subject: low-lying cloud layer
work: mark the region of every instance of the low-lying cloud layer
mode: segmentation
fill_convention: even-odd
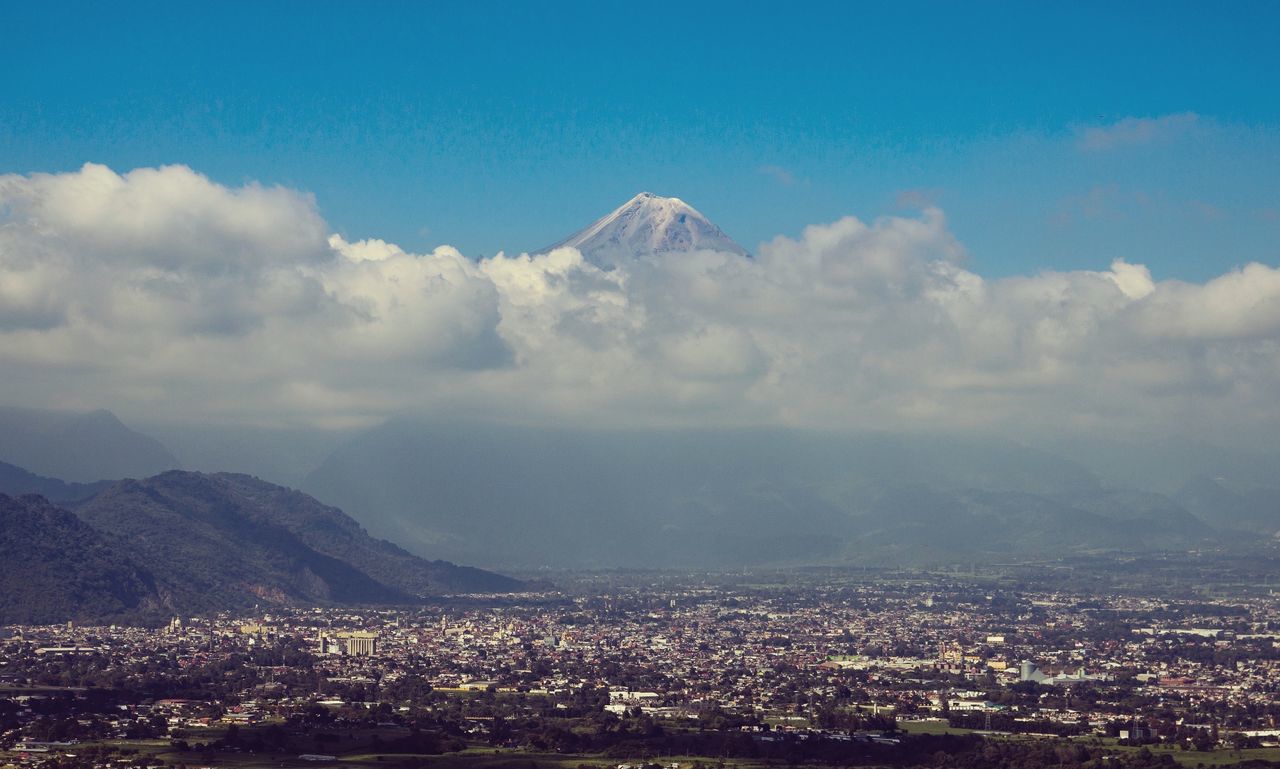
[[[1280,270],[1254,263],[1201,284],[1154,280],[1146,267],[1117,260],[1107,269],[988,280],[964,268],[964,251],[935,207],[914,218],[842,219],[760,245],[755,259],[714,252],[660,255],[602,271],[573,250],[473,260],[446,246],[418,255],[378,240],[350,242],[332,233],[310,196],[276,186],[223,187],[181,165],[118,173],[92,163],[71,174],[0,175],[0,401],[15,405],[72,408],[110,407],[127,415],[267,424],[361,425],[404,410],[540,422],[613,425],[750,424],[874,428],[956,428],[1222,432],[1273,427],[1280,393]]]

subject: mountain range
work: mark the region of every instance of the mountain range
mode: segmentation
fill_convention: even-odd
[[[39,495],[0,496],[4,518],[0,554],[7,575],[0,585],[0,622],[51,621],[68,618],[135,616],[244,609],[257,604],[413,604],[437,594],[463,592],[507,592],[524,587],[519,581],[490,572],[417,557],[388,542],[372,538],[351,517],[300,492],[243,475],[170,471],[142,480],[127,479],[105,485],[88,498],[67,504],[64,511]]]
[[[637,431],[592,431],[401,419],[375,428],[338,449],[301,485],[311,493],[342,506],[376,532],[416,552],[488,566],[738,568],[742,566],[858,563],[920,564],[1091,551],[1176,550],[1221,543],[1224,531],[1247,530],[1272,535],[1280,528],[1280,491],[1258,492],[1265,514],[1209,520],[1191,513],[1192,498],[1108,485],[1082,464],[1000,439],[965,436],[855,434],[773,429]]]
[[[397,417],[365,431],[169,426],[162,433],[182,448],[186,465],[206,472],[177,471],[180,461],[159,441],[127,427],[109,412],[71,413],[0,408],[0,485],[7,517],[2,557],[38,576],[26,588],[10,574],[3,586],[21,605],[44,590],[53,605],[83,613],[95,606],[108,613],[235,608],[262,602],[402,603],[440,592],[517,590],[521,582],[454,561],[501,570],[576,567],[731,568],[820,564],[923,564],[1105,552],[1253,546],[1274,541],[1280,530],[1280,466],[1272,457],[1193,444],[1131,446],[1065,441],[1054,452],[982,435],[845,433],[775,428],[590,430]],[[570,246],[606,270],[627,259],[662,258],[708,249],[751,257],[703,214],[679,199],[641,193],[596,222],[544,251]],[[314,495],[266,482],[253,474],[281,480]],[[0,600],[8,616],[28,616]]]
[[[0,462],[0,491],[13,497],[36,493],[72,511],[99,536],[106,552],[129,557],[112,562],[155,588],[152,593],[108,600],[106,605],[208,609],[266,602],[401,603],[439,592],[517,590],[520,583],[455,561],[502,571],[545,568],[674,567],[730,568],[814,564],[923,564],[1084,552],[1162,550],[1246,544],[1253,534],[1271,538],[1280,528],[1280,490],[1260,479],[1192,476],[1169,494],[1116,485],[1080,462],[1006,441],[968,436],[853,434],[764,428],[727,430],[578,430],[400,418],[346,439],[298,485],[313,496],[242,474],[171,471],[138,480],[69,483]]]
[[[37,495],[58,503],[73,502],[87,499],[110,485],[111,481],[99,481],[92,483],[71,483],[57,479],[38,475],[15,465],[0,461],[0,491],[13,496],[26,495]]]
[[[157,440],[127,427],[110,411],[73,412],[0,407],[0,461],[7,462],[39,475],[68,481],[85,483],[127,477],[142,477],[179,467],[177,459]]]

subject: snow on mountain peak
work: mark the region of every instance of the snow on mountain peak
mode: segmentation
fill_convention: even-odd
[[[678,198],[659,196],[649,192],[642,192],[618,208],[572,236],[541,251],[545,253],[560,247],[575,247],[589,260],[601,263],[611,263],[619,259],[660,253],[705,250],[721,251],[747,256],[747,252],[697,210]]]

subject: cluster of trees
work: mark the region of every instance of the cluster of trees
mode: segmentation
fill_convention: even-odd
[[[1091,746],[1076,742],[1042,740],[1034,741],[987,740],[966,749],[939,751],[928,764],[936,769],[1037,769],[1052,767],[1056,769],[1101,769],[1177,769],[1179,765],[1172,755],[1165,753],[1156,754],[1146,749],[1117,753],[1098,746]],[[1273,766],[1263,761],[1263,766]]]
[[[6,735],[0,742],[0,748],[10,747],[23,737],[38,741],[78,741],[102,739],[114,736],[122,728],[126,737],[140,739],[164,735],[166,725],[162,718],[140,712],[135,714],[119,709],[129,699],[118,692],[103,690],[88,690],[83,692],[59,692],[27,699],[22,706],[31,712],[20,718],[18,703],[11,699],[0,699],[0,732]]]
[[[1054,721],[1038,719],[1034,720],[1019,720],[1011,713],[990,713],[964,712],[966,713],[953,713],[948,716],[949,725],[956,728],[977,729],[990,729],[996,731],[1016,733],[1049,734],[1066,737],[1079,735],[1089,732],[1087,724],[1062,723]]]
[[[146,698],[185,698],[235,703],[240,692],[266,682],[270,676],[278,682],[307,691],[314,690],[316,681],[312,668],[314,659],[301,640],[288,638],[250,651],[213,658],[200,664],[184,664],[173,654],[152,653],[129,660],[114,660],[99,654],[64,657],[36,655],[32,644],[11,644],[2,650],[6,661],[6,680],[17,684],[56,687],[72,687],[131,693],[131,703]]]

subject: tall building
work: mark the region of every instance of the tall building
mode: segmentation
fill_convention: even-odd
[[[372,656],[376,654],[377,633],[365,631],[353,631],[348,633],[339,633],[339,641],[347,656]]]
[[[378,634],[370,631],[342,631],[332,635],[321,634],[318,640],[319,653],[329,655],[356,656],[374,656],[377,652],[377,646]]]

